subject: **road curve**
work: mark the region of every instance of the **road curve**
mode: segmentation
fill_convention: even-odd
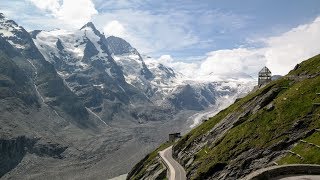
[[[173,159],[172,154],[172,145],[164,150],[159,152],[160,157],[167,167],[169,172],[169,180],[186,180],[186,173],[184,169],[178,162]]]

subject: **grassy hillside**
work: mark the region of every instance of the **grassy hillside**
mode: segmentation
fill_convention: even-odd
[[[225,179],[240,178],[257,169],[278,164],[306,163],[315,164],[320,164],[320,133],[318,129],[320,128],[320,105],[316,104],[320,102],[320,60],[320,54],[300,64],[286,76],[277,80],[239,100],[229,107],[191,131],[174,145],[174,155],[179,162],[184,166],[188,174],[188,179],[196,179],[219,178]],[[147,160],[143,166],[148,166]]]
[[[226,133],[222,137],[210,142],[210,140],[205,141],[205,145],[200,148],[194,154],[194,161],[187,169],[191,177],[196,179],[210,177],[214,175],[231,164],[236,165],[233,161],[237,158],[242,158],[241,155],[250,154],[245,152],[251,151],[259,153],[267,149],[280,152],[278,159],[277,156],[267,160],[271,162],[266,162],[267,166],[274,160],[281,164],[296,163],[315,163],[320,164],[320,159],[315,157],[320,157],[320,148],[300,141],[304,139],[307,142],[312,141],[320,145],[316,129],[320,127],[320,107],[312,103],[320,103],[320,95],[316,94],[320,92],[320,55],[313,58],[300,64],[296,70],[292,71],[286,76],[276,81],[272,82],[265,87],[245,97],[192,131],[183,138],[178,143],[174,148],[176,153],[183,151],[188,152],[189,147],[196,146],[195,143],[199,138],[210,137],[210,132],[218,122],[226,120],[227,116],[246,113],[240,117]],[[269,101],[258,104],[259,98],[271,92]],[[234,161],[243,166],[237,169],[247,169],[250,163],[244,159],[243,161]],[[256,157],[256,159],[263,159],[263,152],[260,157]],[[281,150],[292,149],[286,153]],[[245,111],[252,107],[250,112]]]

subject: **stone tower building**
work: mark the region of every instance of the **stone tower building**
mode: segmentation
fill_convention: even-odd
[[[270,70],[266,67],[264,67],[259,73],[258,82],[258,86],[261,86],[266,84],[270,82],[271,82],[272,74]]]

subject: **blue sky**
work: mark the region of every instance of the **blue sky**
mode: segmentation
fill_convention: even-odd
[[[169,55],[176,60],[166,60],[168,64],[174,61],[182,61],[188,63],[204,62],[210,58],[212,54],[219,53],[231,50],[231,53],[239,53],[238,49],[244,48],[249,52],[256,51],[260,53],[261,49],[269,48],[286,46],[286,33],[300,26],[305,28],[297,36],[303,39],[308,28],[302,25],[314,24],[320,15],[320,0],[314,0],[192,0],[164,0],[158,1],[152,0],[30,0],[0,0],[0,11],[23,26],[28,30],[41,29],[48,30],[56,28],[75,29],[79,28],[88,21],[93,21],[98,28],[107,35],[114,35],[119,36],[127,40],[142,53],[158,58],[162,55]],[[264,56],[257,68],[276,59],[268,59],[269,55],[263,53],[256,56]],[[278,37],[284,42],[282,46],[272,41],[273,37]],[[315,48],[313,51],[294,58],[306,57],[319,51]],[[318,38],[318,27],[315,26],[316,33],[310,39]],[[313,42],[307,42],[305,46],[313,45]],[[272,56],[280,57],[280,53]],[[245,66],[253,65],[244,65],[244,69],[249,69]],[[202,65],[198,63],[197,68]]]
[[[295,0],[201,0],[194,1],[188,0],[166,0],[162,1],[148,0],[114,0],[110,1],[102,0],[94,0],[93,3],[98,13],[93,15],[89,20],[94,22],[99,29],[103,31],[103,27],[110,21],[117,21],[123,25],[131,35],[124,36],[124,38],[128,37],[129,42],[132,38],[132,42],[140,50],[155,56],[166,54],[179,58],[202,56],[207,52],[214,50],[235,48],[241,46],[251,46],[250,39],[280,34],[292,28],[304,23],[310,22],[320,14],[320,0],[307,0],[307,1]],[[1,11],[10,12],[9,16],[29,29],[47,29],[60,28],[61,23],[53,23],[44,24],[45,19],[51,19],[55,18],[48,11],[40,9],[28,0],[0,0]],[[149,22],[145,25],[139,25],[147,31],[151,31],[156,35],[149,34],[138,28],[139,24],[144,23],[141,17],[152,18],[155,23]],[[142,44],[149,41],[159,45],[147,48],[142,46],[138,41]],[[169,35],[171,33],[180,36],[175,38]],[[158,26],[158,31],[149,26]],[[161,28],[168,29],[163,34]],[[131,16],[132,12],[136,12],[135,16]],[[16,11],[18,7],[19,13],[14,14]],[[173,40],[165,40],[167,37]],[[161,40],[165,42],[161,46]],[[42,22],[37,23],[36,19]],[[77,26],[71,27],[78,28]]]

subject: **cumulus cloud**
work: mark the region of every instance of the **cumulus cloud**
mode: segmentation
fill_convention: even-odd
[[[42,10],[47,12],[54,17],[73,27],[78,27],[83,25],[89,21],[90,21],[93,15],[98,14],[98,12],[95,8],[94,3],[90,0],[76,0],[78,1],[70,0],[62,0],[64,1],[58,0],[27,0],[34,4],[36,7]]]
[[[158,58],[158,62],[166,65],[171,64],[174,62],[173,57],[172,59],[171,55],[163,55]]]
[[[320,16],[312,22],[308,24],[301,25],[286,32],[280,35],[256,40],[263,43],[265,45],[260,48],[240,48],[220,50],[214,51],[207,53],[207,57],[203,60],[197,63],[190,63],[176,62],[168,55],[160,57],[158,61],[170,66],[180,72],[191,78],[207,78],[212,75],[225,76],[225,77],[236,76],[243,73],[256,77],[259,70],[264,66],[268,66],[274,75],[286,75],[294,66],[302,61],[307,59],[320,53],[320,47],[318,44],[320,40]]]
[[[207,53],[207,57],[201,61],[191,62],[187,63],[187,62],[176,61],[169,55],[164,55],[157,59],[158,62],[168,66],[172,68],[176,71],[184,75],[186,78],[199,80],[204,81],[213,81],[231,79],[245,78],[249,78],[254,77],[261,67],[265,63],[265,59],[262,51],[250,49],[242,48],[237,49],[223,50],[214,51]]]
[[[276,74],[286,74],[290,70],[298,63],[302,62],[301,61],[316,55],[320,53],[320,48],[319,44],[320,38],[320,17],[317,17],[312,23],[299,26],[279,36],[269,38],[264,40],[267,46],[265,53],[265,57],[267,61],[266,65]]]
[[[208,57],[200,64],[199,74],[202,75],[214,74],[221,75],[232,73],[246,73],[251,75],[257,71],[257,69],[261,68],[261,65],[265,63],[265,58],[260,50],[256,49],[238,48],[239,49],[222,50],[214,51],[207,54]]]
[[[104,27],[104,33],[109,36],[115,36],[124,38],[125,36],[125,29],[123,25],[118,21],[116,20],[114,20],[110,22]]]

